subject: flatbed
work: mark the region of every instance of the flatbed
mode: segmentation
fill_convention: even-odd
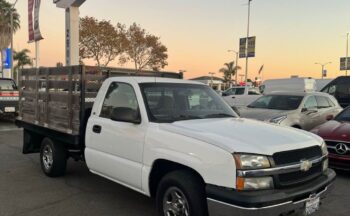
[[[121,76],[135,76],[160,77],[183,79],[183,74],[174,72],[140,71],[131,69],[85,66],[80,66],[28,69],[21,70],[19,77],[19,113],[16,121],[16,125],[24,128],[24,144],[23,153],[32,153],[39,152],[40,146],[31,144],[37,143],[42,135],[53,138],[69,146],[69,149],[73,151],[83,151],[84,145],[85,126],[90,115],[95,98],[104,80],[110,77]]]

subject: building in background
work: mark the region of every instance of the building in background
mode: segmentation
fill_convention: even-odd
[[[207,85],[211,87],[215,90],[219,90],[219,91],[223,90],[224,84],[224,80],[221,78],[213,76],[214,77],[208,76],[200,76],[202,77],[193,78],[189,80],[196,81],[197,81]]]

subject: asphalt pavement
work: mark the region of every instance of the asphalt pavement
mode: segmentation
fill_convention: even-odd
[[[0,216],[93,216],[155,216],[154,201],[138,193],[105,179],[90,173],[83,162],[75,162],[71,160],[69,162],[66,176],[54,179],[46,177],[41,171],[38,154],[28,155],[21,154],[22,136],[22,131],[14,126],[11,121],[0,121]],[[350,216],[350,173],[340,173],[335,183],[335,189],[330,195],[330,199],[322,206],[320,211],[314,216]]]

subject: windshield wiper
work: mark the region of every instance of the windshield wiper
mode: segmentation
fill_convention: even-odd
[[[228,118],[233,118],[237,117],[229,114],[223,113],[216,113],[218,114],[214,114],[206,115],[205,118],[223,118],[230,117]]]

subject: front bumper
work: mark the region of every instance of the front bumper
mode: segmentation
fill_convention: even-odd
[[[350,171],[350,156],[345,156],[347,155],[341,156],[342,155],[329,154],[329,166],[334,169],[337,170],[343,170]]]
[[[305,203],[310,197],[315,195],[320,197],[322,205],[329,192],[332,188],[336,175],[333,170],[329,169],[324,175],[306,184],[296,187],[288,189],[280,189],[260,191],[240,192],[215,186],[208,185],[206,189],[207,193],[207,199],[209,214],[211,216],[270,216],[285,216],[293,214],[299,214],[305,212]]]
[[[18,100],[0,100],[0,114],[4,115],[7,114],[12,114],[17,112],[18,110],[18,102],[19,104]],[[9,108],[14,109],[9,111],[7,109],[6,111],[6,108]]]

